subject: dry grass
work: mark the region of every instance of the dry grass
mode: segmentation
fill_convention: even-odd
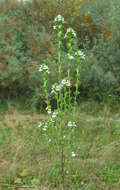
[[[74,117],[76,121],[79,126],[78,131],[75,135],[76,135],[75,142],[74,142],[77,148],[77,157],[73,160],[69,160],[69,169],[68,182],[70,185],[70,189],[77,189],[77,183],[80,184],[83,180],[85,187],[86,185],[86,190],[93,189],[99,190],[108,189],[112,186],[112,190],[118,190],[119,185],[119,181],[118,179],[120,175],[119,170],[120,145],[119,140],[119,124],[120,126],[119,114],[107,114],[108,117],[103,116],[103,112],[98,116],[94,114],[84,112],[80,111],[83,110],[83,104],[75,113],[71,113]],[[10,178],[15,180],[19,175],[19,173],[25,169],[28,171],[29,175],[39,179],[39,183],[43,186],[39,188],[42,189],[47,190],[51,188],[44,188],[49,186],[53,181],[54,177],[50,178],[50,170],[55,164],[58,157],[51,158],[48,151],[48,144],[43,142],[43,141],[37,127],[38,123],[41,119],[47,120],[49,117],[43,114],[28,114],[20,113],[16,110],[12,113],[7,113],[3,115],[0,120],[0,128],[1,132],[0,141],[0,172],[1,170],[0,178],[7,183],[8,183],[5,176],[10,176]],[[108,171],[113,172],[112,167],[116,165],[117,169],[114,170],[115,175],[107,173]],[[113,132],[115,127],[116,136]],[[29,185],[30,180],[25,182]],[[115,185],[114,180],[116,180],[116,188]],[[60,189],[59,185],[56,190]],[[55,189],[53,186],[51,190]],[[13,183],[12,181],[9,183]]]

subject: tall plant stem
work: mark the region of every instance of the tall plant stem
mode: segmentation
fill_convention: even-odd
[[[62,186],[63,190],[65,190],[65,171],[64,173],[65,161],[64,150],[64,146],[62,144],[61,153],[61,170],[62,182]]]

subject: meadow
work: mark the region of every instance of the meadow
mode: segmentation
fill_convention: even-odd
[[[52,151],[58,147],[55,143],[53,149],[49,149],[50,142],[45,142],[42,134],[38,125],[39,121],[43,119],[46,120],[49,118],[48,114],[39,114],[32,111],[21,109],[21,105],[17,105],[15,109],[9,102],[7,111],[1,109],[0,124],[0,189],[3,190],[25,189],[48,190],[48,189],[55,190],[62,190],[59,160],[59,155],[52,156]],[[102,103],[100,104],[91,100],[89,101],[80,103],[76,110],[78,111],[72,113],[77,123],[78,127],[74,134],[74,151],[77,156],[69,158],[69,164],[67,161],[67,172],[65,178],[66,189],[77,190],[119,190],[120,186],[120,165],[119,161],[120,153],[120,140],[119,142],[120,134],[120,113],[119,104],[116,105],[113,110],[109,104]],[[65,147],[69,146],[67,143]]]
[[[83,49],[76,48],[76,33],[71,27],[67,29],[65,35],[62,30],[64,22],[64,17],[60,15],[55,17],[53,29],[56,30],[57,45],[56,72],[57,79],[51,87],[49,84],[49,77],[51,73],[51,69],[46,62],[37,66],[36,68],[40,74],[40,77],[42,81],[42,93],[46,107],[43,112],[38,113],[34,110],[30,109],[24,107],[25,103],[21,104],[14,100],[12,105],[8,99],[7,106],[1,104],[0,127],[0,190],[28,189],[45,190],[112,190],[119,190],[120,186],[120,169],[119,158],[120,152],[119,148],[120,126],[119,96],[118,99],[112,94],[106,95],[103,102],[93,100],[89,98],[86,100],[80,100],[80,92],[79,87],[81,82],[79,77],[87,56],[87,52],[84,53]],[[66,63],[67,69],[65,73],[61,72],[64,66],[62,57],[63,55],[63,39],[65,40],[67,52],[66,52]],[[52,107],[51,102],[52,97],[56,102],[56,109]],[[74,78],[72,75],[73,69],[75,72]]]

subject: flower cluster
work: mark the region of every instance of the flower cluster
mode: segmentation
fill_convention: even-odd
[[[58,111],[55,111],[54,113],[53,111],[52,118],[56,118],[56,117],[58,113]]]
[[[47,129],[47,125],[44,125],[43,127],[43,131],[46,131]]]
[[[49,72],[50,74],[48,66],[44,64],[42,64],[39,69],[39,72],[41,72],[45,70],[48,74]]]
[[[51,93],[55,93],[55,91],[60,91],[63,86],[64,85],[59,84],[61,85],[56,86],[58,85],[54,85],[53,84]]]
[[[46,107],[46,109],[49,115],[50,113],[51,115],[51,107],[47,106],[49,107]]]
[[[61,81],[61,85],[71,86],[69,85],[71,85],[69,80],[64,79]]]
[[[48,113],[49,114],[53,113],[52,114],[52,118],[54,118],[50,120],[52,122],[56,122],[53,120],[55,117],[56,119],[56,117],[59,112],[57,110],[52,113],[52,111],[51,112],[51,107],[49,106],[47,107],[46,108],[46,109]]]
[[[41,121],[38,126],[39,128],[43,126],[42,130],[45,131],[46,131],[48,126],[47,127],[47,123],[44,123],[44,126]]]
[[[76,128],[76,126],[75,122],[73,122],[69,121],[68,124],[68,126],[72,127],[70,126],[75,126]]]
[[[40,122],[38,126],[40,128],[42,126],[42,122]]]
[[[73,151],[72,153],[72,157],[75,157],[76,155]]]
[[[62,15],[58,15],[54,20],[55,22],[58,21],[62,21],[60,22],[64,23],[64,17]]]
[[[72,37],[76,37],[76,33],[75,32],[72,28],[68,28],[66,33],[64,37],[65,38],[69,37],[68,36]]]
[[[72,60],[76,57],[75,56],[80,57],[80,58],[85,60],[85,54],[80,50],[76,52],[75,52],[74,56],[72,55],[68,54],[70,53],[67,54],[69,59]]]
[[[60,91],[64,85],[69,86],[71,86],[71,84],[69,80],[64,79],[64,81],[63,79],[59,85],[54,84],[53,86],[52,84],[52,89],[51,93],[55,93],[56,91]]]
[[[79,56],[83,59],[85,59],[85,54],[80,50],[76,52],[75,55],[75,56]]]
[[[56,24],[56,25],[53,26],[53,29],[57,29],[59,32],[58,31],[58,36],[61,37],[62,33],[61,28],[62,30],[62,26],[64,22],[64,20],[63,16],[59,15],[55,18],[54,22],[55,20]]]

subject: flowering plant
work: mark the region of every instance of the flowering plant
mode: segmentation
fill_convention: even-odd
[[[43,80],[44,92],[45,94],[47,107],[46,108],[47,113],[49,114],[51,118],[47,121],[49,122],[41,121],[38,126],[41,129],[44,136],[47,140],[49,144],[51,149],[51,145],[57,142],[58,147],[57,150],[52,151],[52,155],[56,153],[60,155],[61,165],[61,173],[63,189],[65,189],[65,181],[64,181],[66,173],[65,166],[65,160],[67,159],[65,154],[66,150],[67,152],[66,145],[70,144],[68,149],[71,156],[75,158],[77,155],[73,149],[74,149],[73,137],[73,133],[77,130],[77,125],[75,121],[69,115],[69,113],[71,113],[73,107],[76,108],[77,104],[77,95],[79,94],[78,89],[80,83],[79,78],[80,71],[81,67],[81,60],[84,60],[85,58],[83,51],[79,50],[78,51],[74,53],[72,46],[73,46],[75,41],[76,35],[75,31],[71,28],[68,28],[66,33],[64,36],[62,30],[64,19],[61,15],[59,15],[54,19],[55,24],[53,27],[56,31],[57,29],[58,51],[58,58],[57,63],[58,71],[58,83],[53,84],[51,88],[51,93],[55,98],[57,102],[57,109],[53,111],[52,112],[51,107],[49,99],[49,94],[47,88],[48,87],[47,82],[47,75],[51,73],[50,72],[48,66],[44,64],[40,66],[39,70],[42,74]],[[68,51],[67,55],[68,59],[68,64],[67,77],[63,78],[62,79],[61,70],[62,66],[61,57],[61,50],[63,45],[62,42],[62,37],[66,38],[67,42],[67,47]],[[76,74],[77,79],[75,85],[76,89],[75,93],[74,102],[72,106],[71,91],[71,78],[70,73],[72,69],[72,62],[70,61],[74,60],[75,58],[77,63]],[[66,120],[66,116],[67,114],[68,118]],[[52,148],[53,150],[53,145]]]

